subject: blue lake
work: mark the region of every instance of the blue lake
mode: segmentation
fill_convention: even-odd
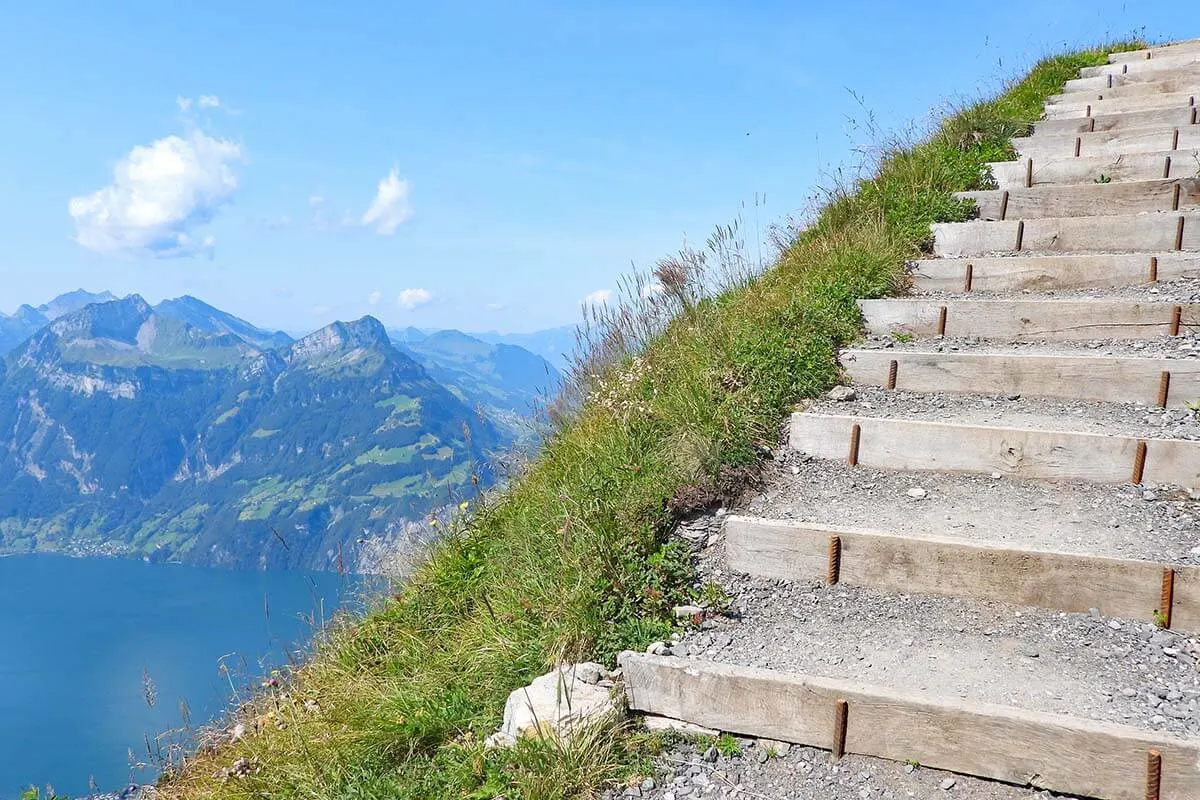
[[[0,558],[0,800],[11,800],[31,784],[52,784],[56,791],[74,796],[88,793],[92,780],[102,791],[155,779],[155,768],[131,769],[130,760],[146,762],[146,737],[152,742],[161,731],[182,728],[184,702],[194,727],[216,718],[252,679],[287,661],[287,654],[307,645],[315,628],[346,603],[358,603],[360,583],[329,573],[231,571],[113,559],[77,559],[40,555]],[[148,687],[155,698],[152,708],[147,701]]]

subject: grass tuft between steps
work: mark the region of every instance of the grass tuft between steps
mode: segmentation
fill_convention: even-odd
[[[905,263],[929,249],[931,222],[967,220],[973,210],[951,193],[989,186],[985,162],[1012,157],[1008,138],[1025,132],[1041,114],[1042,104],[1082,67],[1105,63],[1107,51],[1143,46],[1130,42],[1046,59],[997,97],[957,110],[919,141],[886,141],[868,168],[871,176],[823,192],[824,206],[804,224],[782,228],[777,256],[765,271],[754,268],[735,227],[723,229],[702,248],[665,259],[623,310],[600,316],[592,357],[578,364],[559,420],[539,457],[501,493],[479,498],[394,599],[328,633],[312,659],[281,686],[266,690],[242,715],[246,736],[201,750],[160,782],[163,798],[582,798],[645,773],[662,740],[633,730],[594,730],[565,747],[527,741],[512,750],[484,750],[482,739],[498,727],[506,695],[562,659],[613,662],[616,652],[670,636],[672,606],[700,596],[687,550],[667,537],[676,514],[738,491],[777,436],[781,419],[799,401],[827,389],[840,375],[835,353],[861,331],[856,300],[904,290]]]

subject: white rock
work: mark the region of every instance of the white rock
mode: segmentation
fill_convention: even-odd
[[[851,387],[847,386],[835,386],[829,391],[828,395],[829,399],[839,402],[847,402],[855,400],[857,397],[856,391]]]
[[[682,605],[673,607],[673,614],[678,619],[684,619],[693,617],[704,613],[704,608],[697,605]]]
[[[620,706],[615,702],[610,689],[581,679],[610,674],[601,665],[590,662],[577,665],[567,665],[537,678],[528,686],[511,692],[506,705],[501,729],[486,740],[488,746],[511,746],[521,737],[552,738],[561,741],[568,741],[574,730],[593,724],[615,721],[620,716]]]
[[[910,489],[906,492],[907,496],[911,498],[920,500],[926,498],[928,494],[927,490],[921,487],[915,487]]]

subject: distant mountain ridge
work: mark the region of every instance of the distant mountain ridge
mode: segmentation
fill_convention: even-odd
[[[151,558],[237,566],[330,568],[363,566],[364,549],[413,536],[415,521],[491,482],[487,456],[517,438],[515,421],[539,392],[559,379],[547,362],[522,349],[487,344],[457,332],[444,332],[395,346],[383,324],[371,317],[332,324],[300,339],[262,329],[189,296],[150,305],[138,295],[78,305],[101,294],[73,293],[44,306],[50,314],[25,305],[10,319],[41,325],[0,358],[0,553],[36,550],[139,554]]]

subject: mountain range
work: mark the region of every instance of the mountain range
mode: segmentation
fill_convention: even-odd
[[[519,347],[484,342],[459,332],[390,332],[374,317],[335,323],[297,340],[281,332],[265,330],[189,296],[151,305],[135,294],[124,298],[80,291],[0,319],[0,552],[58,551],[85,554],[127,554],[174,561],[244,567],[369,568],[367,554],[415,535],[421,519],[493,482],[489,456],[519,438],[538,397],[554,391],[560,376],[545,360]]]

